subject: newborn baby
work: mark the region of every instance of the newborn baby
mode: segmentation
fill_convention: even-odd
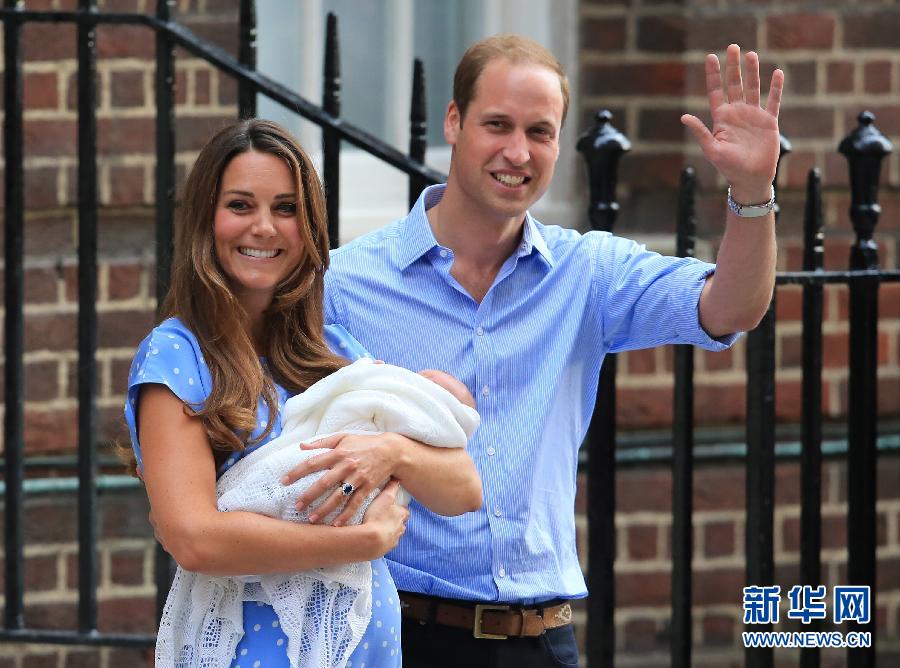
[[[417,374],[401,368],[363,358],[323,379],[284,404],[281,435],[238,461],[217,481],[218,509],[249,511],[298,522],[307,522],[310,514],[326,500],[332,490],[299,511],[295,507],[296,498],[326,472],[319,470],[287,486],[280,483],[282,476],[308,458],[324,453],[323,449],[301,450],[298,443],[314,441],[334,433],[362,433],[395,432],[435,447],[464,447],[479,423],[472,396],[461,382],[441,371],[427,370]],[[371,563],[364,562],[297,573],[236,577],[212,577],[178,569],[164,609],[157,642],[157,665],[181,665],[177,658],[200,651],[211,637],[217,637],[217,656],[231,656],[243,632],[242,600],[255,600],[272,605],[287,636],[290,666],[343,666],[364,633],[371,616]],[[352,520],[358,524],[378,490],[373,491]],[[323,520],[330,521],[340,512],[340,507]]]

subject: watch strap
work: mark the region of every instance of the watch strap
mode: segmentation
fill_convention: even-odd
[[[732,196],[731,187],[729,185],[727,196],[727,204],[729,209],[738,217],[751,218],[764,216],[774,211],[775,205],[775,195],[774,186],[771,187],[771,195],[768,201],[752,204],[744,204],[736,202]]]

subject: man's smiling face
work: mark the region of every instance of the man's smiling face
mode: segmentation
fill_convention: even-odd
[[[469,205],[480,210],[485,217],[501,219],[521,218],[529,207],[544,194],[551,182],[559,152],[559,139],[563,110],[563,99],[558,75],[549,68],[529,63],[517,63],[501,58],[487,64],[478,79],[474,94],[463,119],[455,103],[450,103],[445,121],[445,137],[453,149],[451,177],[456,182]]]

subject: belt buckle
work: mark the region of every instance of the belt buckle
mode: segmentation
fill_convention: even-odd
[[[490,639],[508,639],[507,635],[485,633],[481,631],[483,611],[490,610],[506,611],[510,610],[510,605],[475,604],[475,615],[473,625],[473,635],[475,638]]]

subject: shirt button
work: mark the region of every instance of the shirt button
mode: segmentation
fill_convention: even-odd
[[[494,513],[496,517],[501,517],[502,515],[502,511],[500,507],[498,506],[497,505],[494,509]]]
[[[490,389],[488,385],[485,385],[482,389],[482,395],[486,397],[490,396]]]
[[[486,451],[488,455],[493,456],[495,453],[495,449],[491,446],[492,447],[488,447]]]
[[[482,336],[484,335],[484,331],[482,327],[478,326],[475,331],[478,336]]]
[[[505,569],[501,566],[498,571],[498,575],[502,578],[505,577],[506,573]]]
[[[442,258],[446,258],[448,255],[448,251],[444,249],[440,250],[439,254]]]

